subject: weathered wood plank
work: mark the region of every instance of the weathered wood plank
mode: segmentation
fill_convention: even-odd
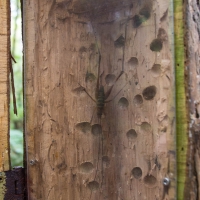
[[[0,69],[0,172],[2,171],[6,171],[10,169],[9,147],[9,94],[10,96],[9,89],[9,77],[10,55],[10,1],[8,0],[0,0],[0,54],[0,64],[1,62]]]
[[[172,1],[132,1],[128,0],[86,1],[35,1],[31,0],[25,2],[25,58],[26,136],[28,160],[28,187],[30,200],[49,199],[67,199],[71,200],[106,199],[112,200],[121,199],[133,199],[137,200],[150,199],[176,199],[175,138],[174,66],[173,49],[173,24]],[[98,76],[99,52],[101,53],[100,71],[102,83],[107,91],[124,66],[124,73],[115,84],[109,99],[111,99],[119,92],[117,96],[105,106],[104,113],[101,120],[98,119],[94,110],[95,103],[83,90],[79,83],[94,97],[96,84]],[[169,178],[171,183],[169,188],[163,186],[163,178]]]

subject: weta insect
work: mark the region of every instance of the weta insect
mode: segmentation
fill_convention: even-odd
[[[122,70],[121,72],[115,80],[115,81],[111,87],[110,87],[106,93],[104,90],[104,86],[100,84],[100,80],[101,74],[100,76],[101,60],[101,54],[98,45],[97,46],[99,56],[98,67],[98,75],[96,88],[95,93],[95,99],[89,94],[85,87],[83,87],[79,82],[79,84],[83,89],[84,92],[96,103],[97,115],[98,119],[101,119],[103,112],[105,104],[106,103],[108,103],[115,99],[119,93],[120,93],[123,88],[119,90],[119,91],[112,99],[108,100],[107,100],[109,97],[115,84],[119,79],[124,72],[123,66],[124,60],[124,54],[123,57]],[[96,36],[95,34],[95,39],[97,42]]]

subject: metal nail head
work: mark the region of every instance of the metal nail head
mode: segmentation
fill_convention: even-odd
[[[170,182],[170,179],[166,177],[163,179],[163,185],[165,186],[169,186]]]

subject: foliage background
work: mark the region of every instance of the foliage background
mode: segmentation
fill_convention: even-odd
[[[13,69],[14,73],[15,92],[17,104],[18,115],[16,116],[13,111],[13,100],[12,92],[11,90],[10,105],[10,146],[11,165],[12,167],[17,166],[23,166],[23,97],[22,76],[22,28],[21,15],[20,0],[11,0],[11,53],[17,63],[12,62]]]

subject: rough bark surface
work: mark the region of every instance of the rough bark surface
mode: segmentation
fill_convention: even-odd
[[[186,194],[185,195],[187,198],[184,199],[195,199],[195,200],[200,198],[200,139],[200,92],[199,88],[200,80],[200,8],[199,1],[193,0],[188,0],[186,7],[187,7],[186,12],[187,20],[186,26],[187,30],[186,35],[186,42],[187,49],[186,56],[187,60],[186,64],[187,68],[187,74],[189,83],[188,84],[188,90],[189,96],[188,100],[189,104],[190,117],[189,124],[190,122],[189,136],[188,134],[189,139],[190,151],[188,155],[188,164],[187,162],[188,170],[186,173],[188,179],[188,183],[186,183],[185,190]]]
[[[9,170],[10,166],[9,155],[9,94],[10,96],[9,89],[9,78],[10,56],[10,1],[8,0],[0,0],[0,64],[1,62],[0,69],[0,122],[0,172],[4,171]]]
[[[30,200],[65,199],[72,200],[107,199],[112,200],[121,199],[134,200],[157,199],[176,199],[175,194],[175,137],[174,68],[172,30],[173,31],[172,2],[164,0],[156,1],[146,1],[142,0],[134,1],[127,0],[65,1],[60,0],[50,1],[31,1],[25,1],[25,76],[26,141],[28,158],[28,187]],[[113,89],[105,106],[101,120],[97,116],[96,104],[89,96],[84,89],[95,99],[95,90],[98,78],[106,91],[114,85]],[[170,178],[169,186],[163,186],[163,178]],[[116,79],[122,70],[124,71],[115,84]],[[101,53],[101,63],[99,58]]]

